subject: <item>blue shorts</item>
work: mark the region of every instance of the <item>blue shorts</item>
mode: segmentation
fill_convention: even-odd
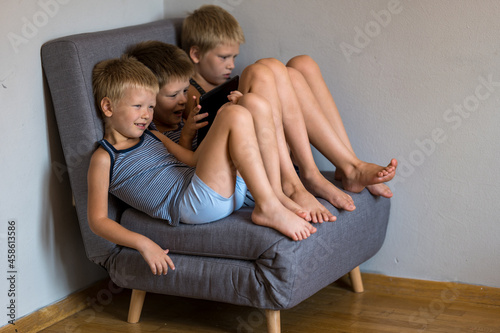
[[[180,215],[180,222],[188,224],[199,224],[211,222],[221,219],[231,214],[232,212],[241,208],[243,204],[247,190],[247,186],[241,177],[236,177],[235,193],[227,199],[206,185],[195,173],[190,184],[185,191],[179,205]]]

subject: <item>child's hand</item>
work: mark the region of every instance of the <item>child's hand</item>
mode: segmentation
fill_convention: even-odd
[[[234,91],[232,91],[228,96],[228,100],[233,104],[237,104],[239,99],[244,95],[239,91],[237,90]]]
[[[216,112],[219,112],[224,108],[227,106],[235,104],[237,104],[239,100],[243,95],[242,93],[236,90],[237,91],[232,91],[227,97],[229,101],[221,106],[219,110]]]
[[[189,113],[187,119],[185,119],[185,123],[183,128],[181,132],[181,137],[179,143],[186,148],[190,149],[193,141],[196,135],[198,129],[208,125],[208,122],[206,121],[198,123],[197,122],[207,117],[209,113],[199,113],[201,109],[200,105],[195,106]],[[197,99],[194,95],[192,99]]]
[[[162,248],[152,241],[148,239],[148,242],[139,250],[141,254],[149,266],[153,274],[158,275],[166,275],[169,267],[173,270],[175,270],[175,267],[171,258],[167,255],[169,251],[168,249],[163,250]]]
[[[203,113],[200,113],[201,107],[200,105],[196,105],[191,111],[186,119],[184,128],[186,128],[187,134],[191,134],[194,137],[195,134],[198,129],[203,127],[207,125],[209,123],[207,122],[203,122],[199,123],[197,122],[209,116],[207,112]],[[196,99],[195,95],[192,99]]]

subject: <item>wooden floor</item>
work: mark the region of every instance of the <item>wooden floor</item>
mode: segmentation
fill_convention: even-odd
[[[348,279],[342,279],[324,289],[292,309],[281,311],[281,325],[283,333],[292,332],[322,333],[327,332],[364,332],[368,333],[387,332],[448,332],[452,333],[463,332],[471,333],[500,332],[500,289],[454,284],[449,284],[394,278],[370,274],[363,274],[365,292],[358,294],[351,291]],[[265,316],[260,310],[221,303],[160,295],[147,294],[140,323],[136,324],[126,323],[130,294],[129,290],[114,295],[107,305],[96,304],[92,307],[76,314],[40,332],[45,333],[78,332],[82,333],[165,332],[211,332],[262,333],[266,332]]]

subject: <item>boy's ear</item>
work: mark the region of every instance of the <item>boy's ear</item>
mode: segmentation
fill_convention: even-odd
[[[113,112],[112,109],[112,105],[111,101],[108,97],[104,97],[101,101],[101,109],[103,113],[106,117],[111,117]]]
[[[192,62],[196,64],[200,62],[201,56],[200,50],[198,46],[193,46],[190,48],[189,57],[191,58]]]

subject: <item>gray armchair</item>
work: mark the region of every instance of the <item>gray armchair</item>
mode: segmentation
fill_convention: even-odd
[[[43,45],[41,52],[43,68],[52,100],[86,253],[91,261],[105,268],[113,282],[118,286],[133,289],[128,322],[138,322],[145,294],[149,292],[224,302],[266,309],[269,332],[280,332],[279,311],[291,308],[349,272],[356,291],[363,291],[358,266],[373,256],[384,243],[391,202],[387,199],[373,196],[366,191],[353,195],[357,208],[354,212],[339,211],[321,198],[322,203],[338,218],[336,222],[317,225],[318,231],[305,241],[295,242],[272,229],[258,226],[250,221],[250,209],[242,209],[219,221],[203,225],[181,225],[177,227],[168,226],[164,221],[153,219],[110,196],[109,215],[129,229],[146,235],[163,247],[168,249],[177,269],[164,276],[154,276],[139,253],[132,249],[116,245],[94,234],[89,228],[87,220],[87,184],[86,175],[90,158],[96,147],[96,142],[103,137],[103,126],[93,101],[91,75],[93,66],[101,60],[118,57],[131,45],[146,40],[156,40],[177,44],[182,20],[165,20],[107,31],[82,34],[56,39]]]

